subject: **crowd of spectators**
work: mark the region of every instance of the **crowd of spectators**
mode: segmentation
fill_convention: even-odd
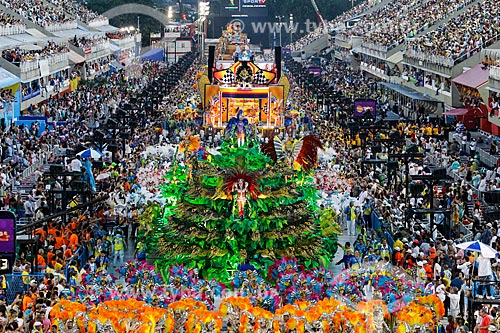
[[[401,44],[408,40],[409,44],[406,48],[406,55],[424,61],[449,67],[492,44],[498,39],[500,23],[497,17],[498,5],[495,1],[482,1],[472,5],[472,0],[422,1],[408,0],[397,2],[390,2],[364,15],[361,20],[353,21],[353,25],[348,27],[344,26],[344,20],[367,11],[379,2],[364,2],[332,21],[328,22],[329,29],[338,28],[337,35],[344,38],[355,36],[363,37],[365,47],[385,51]],[[323,29],[319,27],[290,45],[292,50],[299,50],[322,35]],[[450,17],[467,6],[471,6],[455,18],[420,37],[419,34],[446,17]]]
[[[317,26],[313,31],[309,32],[305,35],[292,43],[292,44],[289,45],[291,51],[295,51],[302,50],[303,47],[313,42],[323,36],[325,32],[325,28],[321,25]],[[328,27],[326,29],[328,30],[330,25],[331,24],[327,23]],[[282,24],[286,24],[288,23],[284,23]]]
[[[418,4],[418,2],[413,0],[405,0],[398,2],[390,2],[370,13],[369,13],[351,27],[341,32],[340,34],[345,37],[356,36],[363,36],[372,30],[378,27],[387,25],[389,27],[395,26],[395,22],[398,22],[398,19],[401,20],[400,16],[405,14],[409,10]]]
[[[84,85],[79,89],[64,96],[49,100],[48,103],[37,106],[33,112],[47,116],[50,123],[57,121],[64,122],[65,126],[53,126],[41,133],[37,124],[30,127],[12,125],[8,130],[4,130],[2,136],[2,161],[16,172],[2,184],[4,197],[13,197],[13,186],[21,182],[20,172],[29,165],[37,165],[39,161],[54,161],[57,157],[56,152],[60,149],[75,147],[87,143],[86,139],[92,130],[88,125],[90,120],[98,119],[102,122],[117,110],[119,106],[127,101],[131,93],[139,91],[149,84],[153,78],[167,68],[156,64],[145,65],[144,72],[150,76],[128,81],[123,75],[117,74],[111,75],[99,85]],[[151,129],[148,125],[140,138],[151,138],[146,132]],[[123,82],[127,82],[131,86],[125,86]],[[94,122],[91,123],[95,126],[100,126]]]
[[[0,92],[0,102],[11,102],[15,101],[15,97],[13,95],[12,90],[8,89],[1,89]]]
[[[1,176],[1,190],[3,199],[13,197],[13,191],[17,185],[20,185],[22,180],[22,171],[30,165],[35,164],[46,157],[49,150],[44,140],[38,140],[36,131],[37,125],[29,127],[12,125],[9,129],[2,129],[1,138],[0,140],[1,144],[0,149],[3,168]],[[8,203],[4,202],[4,207]]]
[[[378,88],[378,85],[376,80],[372,78],[364,77],[362,73],[354,70],[344,63],[340,62],[333,63],[330,63],[324,66],[324,71],[322,71],[322,78],[333,90],[338,92],[341,91],[344,96],[350,98],[377,98],[381,93]]]
[[[351,19],[356,17],[371,9],[382,2],[381,0],[374,0],[372,1],[363,1],[349,10],[336,17],[336,18],[329,23],[333,25],[334,26],[339,24],[343,25],[345,20]]]
[[[349,242],[343,245],[344,256],[340,262],[347,268],[355,267],[365,260],[383,260],[386,256],[393,266],[399,266],[412,273],[412,278],[423,284],[427,292],[436,293],[444,302],[447,315],[447,324],[453,329],[469,330],[464,326],[478,327],[481,319],[490,316],[495,329],[499,328],[496,321],[498,310],[495,306],[486,306],[469,313],[468,306],[473,299],[492,298],[499,297],[497,285],[500,280],[500,265],[496,259],[491,259],[457,248],[456,244],[469,240],[479,240],[500,251],[498,239],[499,221],[486,210],[481,199],[481,193],[500,190],[500,169],[490,169],[480,165],[476,147],[485,140],[494,148],[499,149],[495,137],[475,138],[459,123],[453,140],[445,139],[440,123],[433,123],[424,117],[418,122],[407,121],[393,124],[378,134],[369,135],[364,144],[343,119],[348,119],[352,109],[348,106],[356,95],[349,85],[337,85],[337,95],[328,108],[317,108],[320,114],[309,113],[313,130],[324,138],[325,150],[320,156],[319,172],[315,178],[323,206],[331,206],[342,216],[340,220],[352,235],[354,227],[350,226],[347,215],[342,213],[351,201],[356,213],[357,237],[355,242]],[[407,194],[405,186],[405,165],[401,163],[390,177],[385,166],[362,164],[363,159],[385,159],[388,153],[402,152],[405,144],[382,144],[369,138],[387,138],[389,133],[395,133],[407,143],[416,144],[425,157],[420,163],[410,162],[409,175],[431,175],[430,166],[445,167],[453,181],[432,188],[434,199],[430,203],[427,188],[422,182],[413,182]],[[300,77],[304,76],[300,65],[287,62],[287,67],[291,72],[291,99],[301,100],[301,109],[307,111],[305,104],[314,105],[323,85],[329,82],[346,82],[345,77],[361,81],[361,85],[370,87],[369,81],[357,72],[338,62],[325,64],[322,84],[300,84]],[[433,218],[438,230],[431,233],[429,216],[424,213],[411,213],[407,218],[405,210],[407,198],[414,211],[432,208],[437,210]],[[379,225],[376,232],[371,213],[372,209],[377,212]],[[380,106],[385,104],[384,95],[372,94]],[[299,131],[309,128],[301,117],[299,121]],[[298,95],[292,92],[298,83],[306,90],[297,90]],[[449,213],[439,213],[439,209],[447,209]]]
[[[132,36],[133,34],[133,33],[127,30],[120,30],[118,31],[106,33],[106,35],[109,39],[113,39],[118,40],[128,38]]]
[[[396,16],[387,18],[383,10],[379,19],[369,23],[370,28],[363,32],[364,41],[378,45],[382,45],[391,48],[401,44],[408,38],[412,38],[438,21],[451,15],[470,3],[470,0],[449,0],[445,1],[427,1],[420,5],[411,4],[407,11],[395,12]],[[402,15],[413,18],[411,20],[405,20]]]
[[[326,28],[321,25],[317,27],[312,31],[307,31],[307,34],[295,41],[290,45],[290,50],[294,51],[300,50],[305,46],[318,39],[323,35],[325,31],[331,32],[336,29],[341,30],[345,30],[345,20],[356,17],[361,14],[379,4],[382,0],[375,0],[371,1],[364,1],[338,16],[334,19],[330,21],[325,21]]]
[[[500,20],[496,14],[500,8],[500,5],[495,1],[486,0],[475,4],[469,8],[462,14],[409,43],[407,50],[408,55],[412,55],[425,57],[421,60],[432,61],[432,56],[448,58],[454,63],[462,61],[466,59],[473,54],[494,43],[498,38],[500,26]],[[441,58],[436,58],[435,62]]]
[[[21,63],[33,61],[37,61],[57,54],[61,54],[69,52],[68,47],[64,44],[59,44],[55,42],[49,42],[40,50],[28,50],[20,48],[10,49],[2,51],[2,57],[8,61],[14,64],[19,66]]]
[[[167,163],[176,155],[170,153],[160,162],[156,153],[154,158],[145,152],[161,141],[179,141],[193,123],[193,119],[169,119],[169,111],[183,99],[191,100],[195,93],[190,84],[202,66],[198,62],[189,68],[171,67],[161,63],[143,62],[141,78],[131,79],[126,77],[122,71],[101,77],[66,96],[56,98],[43,108],[49,117],[54,117],[56,112],[65,125],[51,126],[41,133],[37,122],[30,127],[13,125],[8,129],[3,129],[0,138],[1,161],[0,176],[2,194],[2,206],[20,216],[30,216],[38,219],[66,208],[61,206],[60,197],[56,204],[56,211],[50,211],[46,183],[51,179],[40,171],[36,172],[36,181],[31,191],[24,194],[12,192],[16,187],[22,185],[25,180],[20,177],[21,173],[27,166],[36,165],[42,160],[52,164],[63,164],[68,171],[77,172],[91,167],[87,161],[75,157],[63,158],[62,149],[75,147],[85,143],[92,132],[99,129],[99,123],[92,128],[87,126],[89,119],[96,118],[104,122],[165,72],[182,70],[186,77],[170,93],[155,116],[151,114],[127,141],[125,151],[117,151],[112,159],[118,163],[112,163],[111,157],[105,154],[104,161],[109,166],[94,169],[100,195],[108,194],[109,198],[93,209],[72,214],[67,220],[56,219],[34,231],[36,237],[35,244],[22,246],[14,267],[14,273],[19,275],[23,286],[18,297],[0,300],[1,331],[10,332],[70,332],[70,327],[59,327],[57,322],[50,322],[50,309],[62,297],[73,297],[82,293],[100,298],[106,297],[104,284],[90,284],[87,277],[98,275],[108,282],[113,270],[122,264],[129,237],[135,238],[136,219],[146,200],[158,198],[158,186]],[[35,272],[44,272],[37,278],[31,276]],[[139,248],[135,253],[139,256],[144,255]],[[61,184],[56,181],[54,188],[60,188]],[[109,227],[109,220],[113,220],[113,227]],[[96,177],[105,173],[106,177]],[[108,133],[110,139],[114,133]]]
[[[0,10],[0,26],[3,27],[19,26],[23,26],[25,25],[24,20],[20,19],[16,19],[13,15],[10,14]]]
[[[108,38],[104,36],[100,36],[84,37],[86,36],[77,37],[75,34],[74,38],[69,40],[70,43],[75,46],[83,50],[85,50],[91,48],[95,46],[102,45],[107,42]]]
[[[445,140],[441,135],[440,124],[419,118],[417,122],[406,122],[392,125],[387,131],[408,139],[427,154],[422,163],[410,163],[410,174],[430,174],[430,163],[449,167],[455,182],[435,189],[435,198],[431,203],[422,186],[407,190],[404,185],[406,174],[404,163],[398,165],[391,180],[385,166],[363,165],[362,159],[380,158],[389,152],[402,153],[406,144],[382,147],[374,142],[365,142],[361,146],[359,136],[349,125],[353,99],[359,97],[375,98],[382,107],[389,103],[381,93],[376,81],[365,77],[342,62],[322,61],[322,76],[309,76],[306,69],[288,59],[286,64],[291,83],[290,98],[285,111],[294,119],[283,134],[293,138],[311,132],[323,137],[326,151],[321,155],[317,184],[325,205],[333,205],[341,213],[346,203],[353,202],[360,234],[354,243],[343,245],[345,267],[352,268],[359,259],[381,260],[387,257],[392,264],[406,269],[431,292],[435,293],[444,301],[451,330],[461,328],[465,321],[474,322],[489,314],[495,318],[498,311],[493,308],[481,308],[478,318],[468,318],[467,306],[473,296],[496,297],[497,291],[484,280],[498,281],[500,272],[498,263],[459,249],[455,245],[467,239],[478,239],[500,250],[499,223],[484,212],[477,193],[500,188],[500,170],[481,170],[475,151],[474,139],[458,125],[457,135],[462,140]],[[99,186],[100,192],[109,194],[110,198],[93,212],[87,211],[76,214],[67,221],[55,220],[34,232],[38,236],[36,246],[23,249],[15,268],[16,272],[26,274],[42,270],[47,273],[41,282],[26,280],[24,292],[4,309],[6,331],[21,331],[27,328],[38,332],[67,331],[69,327],[53,329],[49,317],[50,309],[61,296],[70,294],[81,287],[80,272],[119,265],[123,259],[123,251],[129,237],[134,237],[134,218],[141,212],[137,196],[155,197],[158,192],[156,186],[169,161],[161,165],[141,153],[159,142],[179,143],[191,128],[198,128],[197,119],[177,110],[197,107],[199,99],[190,87],[202,64],[198,63],[185,71],[185,80],[180,81],[158,108],[160,114],[145,120],[126,143],[124,151],[117,151],[112,159],[119,162],[101,171],[109,174]],[[133,97],[169,67],[147,62],[143,67],[143,76],[135,79],[126,78],[120,71],[83,86],[76,91],[39,106],[38,110],[52,121],[65,121],[65,125],[54,125],[40,134],[36,123],[30,127],[14,125],[3,131],[0,139],[2,163],[0,174],[4,208],[12,210],[19,215],[41,217],[47,215],[47,194],[42,173],[26,199],[13,192],[14,187],[22,184],[21,172],[26,167],[47,159],[51,162],[64,164],[67,170],[80,171],[84,162],[77,158],[67,160],[55,153],[60,148],[69,148],[87,144],[86,139]],[[406,200],[412,208],[448,208],[451,212],[449,218],[438,212],[433,217],[439,231],[430,231],[427,213],[413,213],[408,216],[409,223],[404,223]],[[209,147],[220,144],[221,134],[208,130],[200,130],[200,140]],[[368,207],[379,213],[383,229],[375,230]],[[318,96],[330,91],[328,107],[318,106]],[[83,247],[90,254],[83,262],[74,260]],[[106,231],[106,224],[112,217],[117,227]],[[123,38],[122,33],[113,33],[109,38]],[[464,141],[470,143],[470,152],[465,149]],[[359,232],[348,225],[350,234]],[[401,11],[402,7],[394,7],[393,11]],[[58,210],[66,209],[58,203]],[[14,57],[8,51],[4,56]],[[393,229],[392,236],[386,229]]]
[[[60,24],[74,21],[74,19],[67,14],[66,14],[63,6],[55,6],[49,5],[41,1],[32,0],[20,1],[11,1],[1,0],[2,4],[11,9],[26,19],[31,21],[38,25],[45,27],[56,24]]]
[[[401,44],[408,38],[412,38],[436,22],[452,14],[466,6],[471,1],[455,0],[449,0],[447,1],[432,1],[422,2],[418,1],[392,2],[366,15],[351,28],[342,33],[347,36],[362,36],[365,43],[384,47],[389,49]],[[405,19],[405,17],[411,17],[411,20]]]
[[[91,24],[89,23],[100,21],[107,22],[107,19],[101,15],[93,11],[86,7],[81,3],[77,1],[71,0],[67,1],[57,0],[50,0],[48,1],[58,8],[62,8],[72,16],[85,23],[86,24]]]

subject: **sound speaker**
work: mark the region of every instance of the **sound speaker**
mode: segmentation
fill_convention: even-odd
[[[416,144],[412,144],[408,146],[406,150],[406,153],[412,154],[413,153],[418,153],[419,150],[417,145]]]
[[[281,55],[282,51],[281,47],[275,47],[275,62],[277,74],[276,78],[276,82],[280,80],[281,72]]]
[[[49,168],[50,172],[50,173],[54,174],[63,173],[64,171],[64,165],[54,164],[52,166],[51,164]]]
[[[483,192],[483,200],[489,204],[496,204],[500,203],[500,191],[489,191],[487,192]]]
[[[445,177],[447,174],[447,169],[443,167],[429,167],[429,168],[431,171],[433,176]]]
[[[215,56],[215,46],[211,45],[210,47],[209,45],[208,56],[208,76],[210,83],[212,83],[213,75],[213,71]]]

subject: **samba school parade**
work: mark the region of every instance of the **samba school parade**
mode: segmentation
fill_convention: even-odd
[[[384,0],[342,2],[239,0],[165,1],[161,9],[118,1],[32,0],[14,1],[0,0],[0,283],[0,333],[488,333],[500,330],[500,50],[499,1],[484,0],[396,1]],[[115,16],[133,17],[134,27],[114,28]],[[160,21],[160,34],[154,33],[145,17]],[[103,5],[102,16],[86,7]],[[320,9],[331,19],[323,20]]]
[[[315,177],[319,157],[325,149],[320,138],[307,129],[298,132],[290,124],[300,112],[286,103],[296,86],[282,71],[281,64],[274,61],[255,61],[244,34],[229,24],[215,50],[215,61],[211,68],[204,67],[196,76],[197,81],[191,88],[200,95],[196,98],[204,112],[201,128],[220,137],[220,145],[204,145],[196,130],[188,129],[179,144],[166,147],[169,163],[154,183],[160,188],[156,199],[147,200],[139,216],[138,237],[141,241],[135,259],[117,267],[115,273],[97,253],[91,263],[75,274],[81,281],[81,287],[56,303],[49,314],[63,332],[260,332],[264,333],[321,332],[435,332],[445,314],[443,302],[424,281],[415,279],[414,272],[392,264],[387,251],[380,247],[362,259],[346,245],[346,269],[335,274],[330,268],[339,247],[338,238],[343,232],[338,211],[322,204]],[[187,118],[192,105],[178,110]],[[99,269],[93,268],[97,259]]]

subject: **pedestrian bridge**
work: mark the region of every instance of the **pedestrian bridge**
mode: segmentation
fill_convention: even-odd
[[[102,15],[111,19],[122,15],[131,14],[139,14],[148,16],[154,18],[165,26],[167,26],[170,22],[167,16],[162,12],[158,10],[148,6],[141,4],[135,3],[130,4],[126,4],[115,7],[103,13]]]

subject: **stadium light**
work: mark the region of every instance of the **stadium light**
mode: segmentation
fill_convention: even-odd
[[[200,54],[201,58],[203,57],[204,53],[204,28],[205,22],[210,12],[210,3],[205,1],[200,1],[199,4],[198,11],[199,21],[200,27],[199,25],[200,45]]]
[[[210,3],[208,2],[202,1],[200,2],[199,3],[199,17],[205,17],[205,18],[209,15],[210,9]]]
[[[284,19],[284,16],[276,16],[276,19],[280,20],[279,21],[279,46],[282,47],[282,19]]]

